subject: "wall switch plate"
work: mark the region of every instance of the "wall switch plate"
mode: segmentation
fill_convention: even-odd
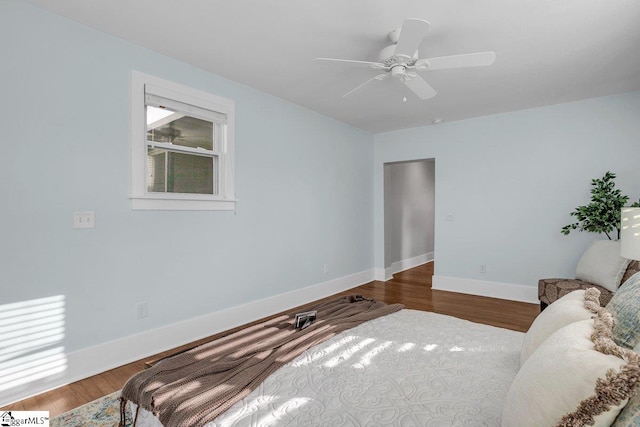
[[[329,264],[327,264],[325,263],[323,267],[323,272],[325,275],[328,274],[329,270]]]
[[[487,268],[485,264],[481,264],[479,269],[480,273],[486,273],[486,270]]]
[[[73,229],[90,229],[95,228],[95,211],[78,211],[73,213]]]

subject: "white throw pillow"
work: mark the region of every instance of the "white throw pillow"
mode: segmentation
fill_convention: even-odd
[[[556,331],[569,324],[579,321],[590,319],[595,313],[585,307],[585,290],[576,290],[564,296],[551,304],[537,316],[525,336],[520,356],[520,366],[524,365],[526,361],[543,342]],[[596,298],[597,302],[600,292],[594,288],[592,293],[597,293]]]
[[[508,391],[502,422],[502,427],[535,427],[561,425],[582,425],[609,426],[627,402],[632,390],[637,384],[640,365],[638,358],[628,356],[632,351],[618,346],[609,338],[613,321],[611,315],[603,309],[596,318],[572,323],[558,330],[542,343],[521,368]],[[592,418],[596,424],[589,424]],[[604,314],[605,322],[600,318]]]
[[[576,279],[580,280],[601,286],[612,292],[616,291],[629,264],[630,260],[620,256],[620,241],[596,240],[590,245],[581,258],[577,266],[576,273]]]

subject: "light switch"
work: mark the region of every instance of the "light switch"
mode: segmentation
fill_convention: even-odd
[[[77,211],[79,212],[74,212],[73,217],[73,229],[88,229],[95,228],[95,211]]]

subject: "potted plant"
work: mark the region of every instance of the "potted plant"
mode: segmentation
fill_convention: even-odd
[[[573,230],[583,231],[606,234],[611,241],[613,235],[617,241],[620,238],[621,208],[625,206],[630,197],[622,194],[620,189],[616,189],[614,180],[616,176],[613,172],[606,172],[602,179],[592,179],[591,202],[587,205],[577,207],[570,215],[576,217],[577,222],[562,227],[562,233],[567,235]],[[635,202],[630,207],[640,207],[640,202]]]

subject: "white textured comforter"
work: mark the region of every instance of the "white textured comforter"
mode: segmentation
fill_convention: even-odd
[[[506,394],[519,368],[519,354],[524,334],[432,313],[406,309],[399,312],[370,321],[340,334],[308,351],[273,374],[257,389],[207,426],[499,426]],[[161,427],[159,420],[148,411],[140,410],[137,427]]]

